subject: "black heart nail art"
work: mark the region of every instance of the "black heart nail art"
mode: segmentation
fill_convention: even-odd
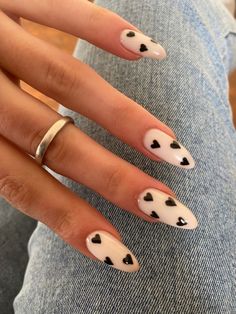
[[[174,200],[170,197],[169,196],[168,200],[165,201],[165,204],[168,206],[177,206]]]
[[[151,193],[147,192],[148,193],[144,196],[144,200],[147,201],[153,201],[153,198]]]
[[[101,244],[101,238],[99,234],[96,234],[95,237],[93,237],[91,241],[94,243],[99,244]]]
[[[153,212],[150,214],[151,217],[159,219],[157,218],[160,218],[156,212],[155,211],[151,211]]]
[[[148,50],[148,49],[145,44],[141,44],[140,47],[140,52],[143,52]]]
[[[108,257],[106,257],[104,261],[106,264],[110,265],[114,265],[110,258]]]
[[[178,223],[177,221],[176,225],[181,226],[187,225],[187,223],[182,217],[178,217]]]
[[[135,35],[136,34],[132,31],[129,32],[125,35],[128,37],[134,37]]]
[[[173,141],[170,145],[171,148],[176,149],[181,149],[181,146],[177,143],[179,142]]]
[[[158,43],[152,39],[151,38],[151,42],[156,43]]]
[[[160,148],[161,147],[158,141],[157,140],[153,140],[153,144],[151,144],[151,148]]]
[[[128,264],[126,265],[130,264],[133,264],[133,262],[132,258],[130,254],[127,254],[125,258],[123,259],[123,263]]]
[[[189,165],[189,162],[187,158],[185,156],[182,161],[182,162],[179,163],[182,165]]]

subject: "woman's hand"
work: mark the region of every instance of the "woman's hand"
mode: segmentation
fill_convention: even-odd
[[[1,151],[0,174],[0,194],[15,207],[28,215],[45,223],[68,243],[90,257],[95,257],[123,271],[136,271],[139,267],[137,260],[131,252],[120,242],[121,238],[117,230],[94,208],[60,183],[43,168],[39,166],[28,154],[35,156],[35,151],[43,136],[54,122],[61,118],[59,114],[22,90],[16,83],[19,78],[71,109],[95,121],[115,136],[157,162],[160,158],[182,168],[191,168],[195,165],[192,157],[184,147],[176,141],[174,133],[141,106],[115,89],[97,74],[93,69],[56,48],[36,38],[24,31],[17,22],[18,17],[23,17],[73,34],[115,55],[130,60],[136,60],[143,56],[161,59],[166,56],[163,48],[119,16],[86,0],[66,1],[16,1],[0,0],[0,92],[0,143]],[[173,193],[168,187],[144,173],[137,168],[113,154],[97,143],[73,125],[69,124],[62,129],[47,150],[44,162],[52,170],[89,187],[114,204],[150,222],[162,222],[181,228],[192,229],[197,226],[197,220],[188,208],[176,200]]]

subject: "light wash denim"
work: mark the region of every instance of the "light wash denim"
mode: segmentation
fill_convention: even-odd
[[[199,226],[196,230],[182,230],[162,224],[151,224],[113,205],[93,191],[66,178],[54,174],[61,182],[77,193],[104,214],[120,232],[126,245],[135,253],[142,267],[138,273],[127,273],[116,270],[103,263],[91,260],[65,243],[43,224],[39,223],[29,242],[29,261],[26,271],[23,286],[14,302],[15,314],[114,314],[132,313],[153,314],[182,314],[189,313],[206,314],[236,314],[236,135],[232,120],[232,116],[228,98],[228,73],[236,65],[236,25],[234,20],[218,0],[118,0],[98,0],[96,3],[117,13],[135,25],[146,34],[159,41],[167,50],[168,58],[161,62],[144,58],[138,61],[127,61],[106,52],[82,40],[78,43],[75,55],[93,68],[116,88],[137,102],[173,129],[181,142],[189,149],[196,162],[196,167],[192,170],[184,170],[165,163],[157,163],[120,141],[94,122],[61,106],[59,111],[64,115],[71,115],[80,129],[109,150],[155,178],[164,182],[175,191],[179,199],[190,208],[198,218]]]

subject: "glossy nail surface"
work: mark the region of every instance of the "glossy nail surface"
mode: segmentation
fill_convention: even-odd
[[[189,169],[193,168],[196,165],[192,157],[185,147],[184,148],[181,144],[165,133],[157,129],[151,129],[147,131],[144,137],[144,145],[149,151],[163,160],[169,163],[182,168]]]
[[[157,59],[163,59],[166,57],[166,53],[163,47],[151,38],[139,32],[134,31],[132,30],[126,29],[121,32],[120,40],[123,46],[127,49],[131,51],[144,57],[147,57]]]
[[[109,265],[122,271],[129,272],[139,271],[139,264],[137,260],[130,250],[116,238],[112,235],[105,231],[99,230],[95,231],[88,236],[86,240],[86,244],[88,249],[95,257]]]
[[[146,214],[151,217],[158,222],[160,222],[176,227],[186,229],[193,229],[197,227],[198,223],[196,218],[190,210],[184,205],[175,198],[171,197],[167,194],[154,188],[150,188],[145,190],[139,195],[138,200],[138,208]]]

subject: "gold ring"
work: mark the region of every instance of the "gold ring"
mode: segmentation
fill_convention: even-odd
[[[74,120],[70,117],[69,116],[65,116],[54,123],[46,133],[39,144],[36,150],[35,157],[36,162],[41,165],[43,161],[44,156],[50,144],[56,136],[65,125],[69,123],[73,123],[74,125]]]

